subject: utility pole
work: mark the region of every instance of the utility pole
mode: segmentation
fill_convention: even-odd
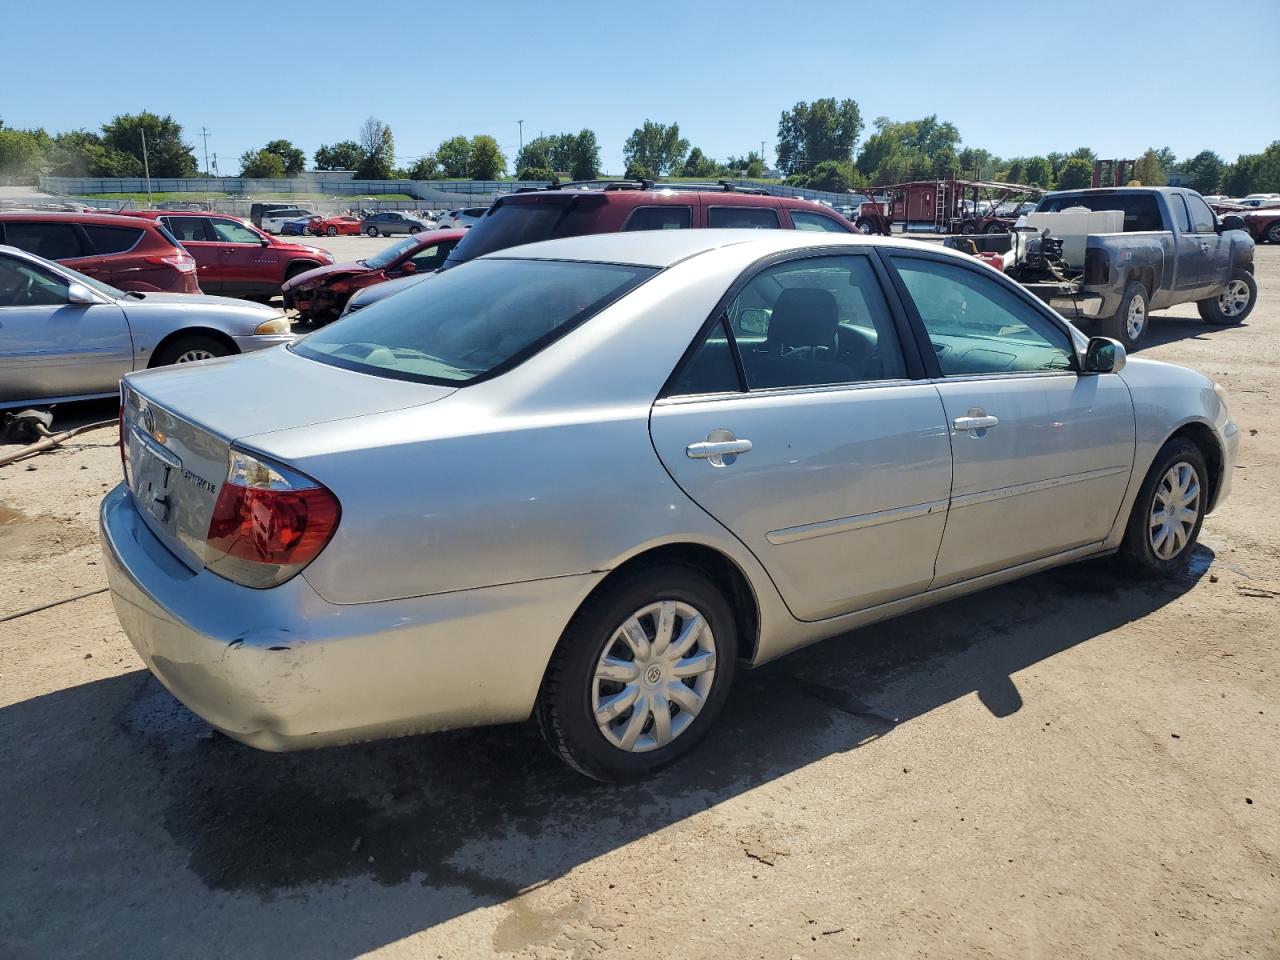
[[[203,139],[204,145],[205,171],[207,178],[210,174],[209,157],[207,141],[210,134],[205,127],[202,126],[201,135]]]
[[[519,132],[519,151],[522,152],[523,146],[523,135],[522,137],[523,120],[518,120]]]
[[[144,174],[146,178],[146,182],[148,198],[148,207],[154,207],[153,203],[150,174],[149,173],[149,165],[145,134],[145,129],[140,129],[144,163]]]
[[[761,144],[760,158],[762,165],[764,165],[765,151],[765,145],[766,141],[762,139]]]

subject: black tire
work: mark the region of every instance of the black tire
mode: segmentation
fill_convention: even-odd
[[[1119,307],[1112,317],[1098,318],[1098,325],[1102,335],[1120,341],[1127,350],[1135,350],[1145,336],[1149,325],[1149,302],[1145,285],[1135,281],[1127,285]],[[1130,331],[1129,319],[1131,309],[1139,312],[1141,317],[1140,324],[1134,324],[1137,328],[1135,332]]]
[[[1273,244],[1280,244],[1280,220],[1269,226],[1265,234],[1266,240]]]
[[[963,235],[975,235],[978,231],[977,225],[972,221],[965,221],[961,224],[960,233]]]
[[[984,232],[989,235],[1008,233],[1008,228],[1002,223],[999,222],[989,223]]]
[[[408,231],[410,235],[415,235],[421,232],[422,227],[415,226],[411,226]]]
[[[1119,553],[1122,563],[1134,575],[1147,578],[1176,576],[1187,567],[1203,522],[1209,494],[1207,465],[1200,448],[1187,438],[1174,438],[1166,443],[1157,454],[1134,502]],[[1166,476],[1177,464],[1186,464],[1194,471],[1198,494],[1195,510],[1197,515],[1189,531],[1184,530],[1185,542],[1172,556],[1164,557],[1158,554],[1154,545],[1151,520],[1156,509],[1157,495],[1162,492]]]
[[[379,232],[377,228],[373,226],[371,226],[366,229],[366,233],[369,237],[374,238],[379,237]]]
[[[871,221],[860,218],[855,223],[855,225],[860,232],[865,235],[870,235],[875,232],[875,228]]]
[[[338,232],[335,226],[330,225],[330,226],[326,228],[325,233],[328,237],[333,237],[337,236]]]
[[[624,573],[586,600],[565,629],[545,673],[535,712],[539,728],[550,748],[570,766],[586,775],[606,782],[622,782],[647,777],[683,756],[697,745],[721,711],[728,697],[736,664],[736,623],[731,607],[713,583],[695,568],[677,564],[654,564]],[[645,607],[667,599],[686,605],[700,614],[711,628],[714,670],[698,711],[667,744],[642,752],[628,750],[608,740],[595,719],[592,702],[597,664],[610,646],[616,648],[614,638],[625,622]],[[652,682],[643,675],[632,682],[644,692],[668,689],[673,680],[664,673]],[[651,618],[640,619],[650,640],[657,629]],[[645,712],[643,731],[654,730],[654,715]],[[670,719],[678,723],[683,711],[668,705]],[[634,715],[634,708],[626,708],[618,715],[619,722]]]
[[[194,334],[175,339],[153,355],[152,367],[165,366],[181,362],[191,362],[197,359],[206,359],[230,355],[236,351],[225,343],[207,335]],[[188,356],[193,354],[206,354],[209,356]]]
[[[1245,270],[1237,268],[1232,271],[1225,291],[1221,296],[1197,302],[1197,308],[1202,319],[1207,323],[1217,326],[1239,325],[1247,318],[1256,304],[1257,296],[1257,284],[1252,275]],[[1243,307],[1239,307],[1239,297],[1230,298],[1230,294],[1247,291],[1248,298]],[[1228,307],[1224,309],[1224,299],[1229,301]]]

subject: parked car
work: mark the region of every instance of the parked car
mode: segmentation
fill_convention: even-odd
[[[10,246],[0,246],[0,408],[21,407],[116,395],[121,377],[131,371],[251,351],[293,341],[289,321],[277,310],[236,300],[192,294],[126,292],[59,264]]]
[[[370,237],[385,236],[396,234],[415,234],[427,229],[429,225],[414,215],[397,211],[382,211],[366,217],[360,222],[360,229]]]
[[[471,207],[441,212],[436,224],[438,229],[468,228],[475,225],[485,214],[489,208],[485,207]]]
[[[1242,211],[1239,215],[1252,237],[1258,242],[1267,242],[1280,245],[1280,206],[1275,207],[1263,207]]]
[[[285,223],[294,220],[301,218],[308,220],[316,215],[314,212],[304,209],[292,207],[267,211],[261,216],[260,229],[268,233],[280,234]]]
[[[308,226],[307,232],[314,236],[360,235],[362,219],[356,217],[343,215],[344,216],[320,217],[314,218]]]
[[[277,210],[290,210],[295,208],[294,205],[279,202],[273,203],[265,203],[259,202],[251,204],[250,213],[250,224],[261,229],[262,219],[264,215]]]
[[[279,231],[282,236],[306,236],[311,223],[318,219],[315,215],[310,215],[297,218],[283,222]]]
[[[129,211],[128,216],[157,222],[171,233],[194,258],[198,267],[201,286],[208,292],[237,297],[269,299],[280,294],[282,282],[298,274],[335,261],[327,250],[310,245],[283,241],[258,230],[236,218],[222,214],[170,213],[162,211]]]
[[[1240,207],[1257,209],[1258,208],[1267,208],[1280,206],[1280,197],[1276,197],[1271,195],[1250,195],[1250,196],[1234,202]]]
[[[1058,212],[1082,206],[1095,211],[1118,210],[1124,212],[1123,234],[1090,235],[1087,239],[1080,290],[1051,300],[1052,305],[1066,315],[1095,318],[1101,331],[1133,350],[1146,335],[1150,311],[1194,301],[1203,320],[1214,325],[1237,325],[1249,316],[1257,299],[1257,286],[1253,276],[1254,242],[1239,218],[1219,219],[1195,190],[1170,187],[1149,188],[1135,187],[1053,192],[1042,196],[1036,212]]]
[[[130,217],[93,213],[44,213],[0,211],[0,243],[26,250],[46,259],[57,261],[88,276],[127,291],[200,294],[195,260],[162,224],[142,223]]]
[[[450,253],[443,267],[448,268],[487,253],[517,245],[549,239],[594,233],[716,228],[789,229],[843,234],[859,229],[830,207],[805,199],[770,196],[759,190],[667,184],[655,185],[647,181],[628,181],[585,188],[550,188],[500,197]],[[354,312],[418,283],[421,277],[394,279],[359,292],[348,300],[345,312]]]
[[[691,231],[578,237],[511,249],[435,275],[398,296],[281,349],[177,373],[157,371],[126,376],[122,417],[127,479],[103,500],[100,523],[114,607],[140,658],[172,693],[217,729],[257,748],[284,750],[536,717],[553,750],[579,771],[606,780],[645,776],[693,749],[726,704],[738,663],[761,664],[821,638],[1062,564],[1116,552],[1139,574],[1177,577],[1187,566],[1204,516],[1228,496],[1239,438],[1221,388],[1196,371],[1126,355],[1117,341],[1086,337],[1016,284],[973,259],[912,241],[779,231]]]
[[[309,322],[327,322],[339,317],[352,293],[393,278],[426,274],[439,269],[447,255],[464,234],[461,230],[422,232],[393,244],[362,260],[327,265],[295,275],[284,283],[282,290],[285,308],[298,310],[300,319]]]

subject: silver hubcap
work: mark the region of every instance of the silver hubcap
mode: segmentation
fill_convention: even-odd
[[[596,666],[592,682],[591,705],[599,730],[612,745],[628,752],[647,752],[666,745],[688,729],[702,708],[716,676],[716,658],[713,634],[705,618],[695,608],[681,601],[663,600],[636,611],[611,635]]]
[[[1126,319],[1126,331],[1130,339],[1136,341],[1140,336],[1145,326],[1146,315],[1145,298],[1136,295],[1130,303]]]
[[[1188,462],[1180,461],[1169,468],[1157,487],[1150,517],[1150,542],[1157,557],[1164,560],[1172,559],[1186,547],[1199,516],[1200,486],[1196,471]]]
[[[217,356],[210,351],[203,349],[190,349],[178,355],[175,361],[177,363],[185,363],[211,359]]]
[[[1223,294],[1219,298],[1220,311],[1226,316],[1230,317],[1239,315],[1248,305],[1250,298],[1249,288],[1243,280],[1232,280]]]

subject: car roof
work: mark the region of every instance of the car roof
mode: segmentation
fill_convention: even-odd
[[[934,243],[924,247],[921,241],[815,231],[732,229],[689,229],[593,234],[550,240],[495,251],[477,259],[544,259],[615,263],[663,268],[702,253],[732,245],[749,245],[750,253],[757,258],[779,252],[815,247],[848,246],[855,247],[872,245],[907,249],[951,252]]]
[[[41,221],[48,222],[90,223],[96,225],[108,225],[137,227],[137,218],[126,215],[71,212],[44,212],[0,211],[0,219],[7,220]]]
[[[201,217],[216,217],[239,220],[235,215],[216,211],[164,210],[140,210],[136,211],[122,211],[121,216],[138,218],[157,219],[162,216]]]

